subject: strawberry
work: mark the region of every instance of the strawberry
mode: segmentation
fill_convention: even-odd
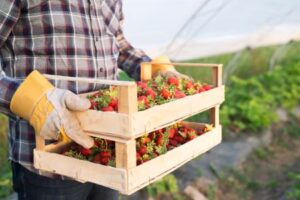
[[[101,162],[101,156],[102,155],[98,154],[93,158],[93,162],[96,163],[100,164]]]
[[[163,143],[163,134],[162,136],[161,134],[157,136],[156,141],[155,141],[157,146],[161,146]]]
[[[176,90],[174,94],[174,98],[178,99],[181,98],[185,97],[186,95],[182,92],[178,90]]]
[[[100,152],[101,157],[106,157],[110,158],[111,157],[111,153],[108,151],[104,151]]]
[[[171,96],[170,92],[165,88],[164,87],[161,91],[161,96],[165,99],[169,99]]]
[[[200,93],[206,91],[203,87],[201,88],[196,92]]]
[[[155,99],[156,95],[156,93],[153,89],[149,88],[146,88],[145,91],[146,91],[146,95],[152,97],[150,98]]]
[[[176,140],[172,139],[170,139],[169,142],[170,145],[176,147],[177,147],[177,143],[178,144]]]
[[[100,161],[100,164],[104,165],[108,165],[109,161],[109,158],[107,157],[102,157]]]
[[[137,160],[137,165],[139,165],[143,163],[143,160],[141,158]]]
[[[141,146],[139,151],[140,155],[143,155],[147,153],[147,147],[145,146]]]
[[[112,98],[110,104],[109,102],[109,106],[113,107],[114,109],[115,111],[118,106],[118,100],[114,98]]]
[[[169,131],[169,136],[167,137],[172,138],[173,138],[176,132],[176,129],[174,128],[170,128]]]
[[[92,152],[92,150],[91,149],[87,149],[82,147],[80,149],[80,153],[84,156],[89,156]]]
[[[194,87],[192,81],[188,81],[185,85],[185,89],[188,90]]]
[[[137,86],[141,88],[141,89],[145,89],[147,87],[147,83],[140,81],[137,83]]]
[[[211,85],[204,85],[203,88],[205,91],[209,90],[213,88]]]
[[[182,144],[183,142],[184,144],[184,138],[183,138],[180,136],[174,136],[174,140],[177,141],[177,142]]]
[[[137,160],[141,159],[141,154],[138,152],[136,152],[136,156]]]
[[[97,110],[98,108],[98,104],[92,99],[90,99],[90,101],[91,105],[89,109],[92,109]]]
[[[138,99],[138,101],[144,103],[144,104],[148,104],[148,100],[146,96],[139,96]]]
[[[204,132],[203,131],[199,131],[198,130],[197,135],[201,136],[200,135],[204,134]]]
[[[109,112],[114,111],[114,108],[110,106],[106,106],[106,107],[101,108],[101,111],[105,112]]]
[[[169,85],[173,85],[178,86],[179,84],[179,80],[177,78],[173,77],[168,77],[167,81]]]

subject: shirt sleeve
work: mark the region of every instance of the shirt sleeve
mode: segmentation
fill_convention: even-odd
[[[124,15],[122,10],[122,6],[121,5],[120,18],[120,27],[117,33],[117,39],[119,47],[119,50],[118,67],[124,71],[131,77],[136,80],[140,80],[140,63],[143,62],[147,62],[151,61],[151,58],[146,55],[142,50],[134,48],[127,40],[124,35],[122,27],[122,25],[124,21]]]
[[[21,0],[1,0],[0,3],[0,47],[1,49],[3,45],[11,33],[14,26],[17,22],[20,15],[21,9]],[[18,87],[19,86],[19,82],[17,80],[7,77],[4,72],[2,64],[1,57],[0,58],[0,111],[9,114],[10,112],[9,107],[10,101],[14,93]]]

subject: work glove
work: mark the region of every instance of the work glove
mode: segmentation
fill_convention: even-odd
[[[13,113],[28,121],[35,128],[35,134],[38,134],[45,139],[61,140],[65,140],[69,138],[86,148],[92,147],[94,143],[92,138],[91,138],[83,132],[75,115],[70,111],[86,111],[90,106],[89,100],[82,98],[67,90],[55,88],[48,80],[37,71],[33,71],[24,81],[19,87],[13,96],[10,104],[10,108]]]
[[[173,65],[169,65],[159,64],[160,63],[171,63],[171,62],[167,56],[161,56],[152,60],[151,65],[152,63],[152,76],[155,77],[161,75],[159,76],[169,77],[182,78],[190,80],[192,80],[192,78],[188,76],[178,72]]]

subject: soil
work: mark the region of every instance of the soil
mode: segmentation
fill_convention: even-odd
[[[286,192],[289,191],[292,181],[287,175],[292,172],[300,174],[300,126],[297,124],[298,120],[294,121],[293,120],[285,123],[274,125],[272,129],[273,135],[273,142],[268,146],[257,150],[237,169],[233,170],[228,177],[221,179],[218,183],[215,199],[228,200],[238,200],[242,199],[257,200],[255,199],[264,200],[286,199]]]

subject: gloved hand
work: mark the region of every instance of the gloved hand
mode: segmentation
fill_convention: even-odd
[[[159,75],[167,77],[171,77],[182,78],[190,80],[192,80],[192,78],[186,75],[182,74],[177,71],[173,65],[163,65],[158,63],[171,63],[171,62],[167,56],[161,56],[152,60],[151,65],[152,63],[152,76],[154,77]],[[159,64],[156,64],[157,63]]]
[[[94,143],[92,138],[85,134],[82,130],[77,119],[71,111],[84,111],[90,108],[90,103],[88,99],[84,99],[67,90],[54,88],[52,84],[43,76],[37,71],[33,71],[18,88],[13,97],[10,104],[10,108],[12,112],[28,121],[34,128],[36,134],[40,134],[45,139],[52,139],[57,140],[66,138],[66,136],[70,138],[79,144],[86,148],[92,147]]]

